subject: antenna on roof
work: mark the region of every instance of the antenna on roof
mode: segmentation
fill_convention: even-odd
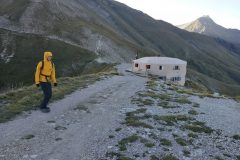
[[[136,60],[137,58],[138,60],[139,56],[138,50],[135,57]]]

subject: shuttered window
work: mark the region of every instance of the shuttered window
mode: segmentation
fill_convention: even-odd
[[[180,67],[178,66],[174,66],[173,70],[180,70]]]

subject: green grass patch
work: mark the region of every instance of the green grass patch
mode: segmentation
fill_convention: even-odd
[[[169,104],[169,102],[167,101],[162,101],[158,104],[161,106],[168,106]]]
[[[179,108],[180,106],[167,105],[163,106],[165,105],[160,106],[165,109],[168,109]]]
[[[155,146],[155,144],[153,143],[147,143],[143,144],[148,148],[151,148]]]
[[[135,133],[134,135],[124,138],[120,141],[119,140],[118,144],[120,151],[123,151],[127,149],[127,145],[130,143],[134,143],[135,142],[139,139],[139,135],[138,137]]]
[[[115,137],[114,135],[109,135],[110,140],[111,139]]]
[[[198,138],[198,135],[193,133],[189,133],[188,136],[188,137],[193,138]]]
[[[235,136],[234,134],[232,138],[236,140],[240,140],[240,135],[236,134]]]
[[[122,154],[115,152],[108,152],[104,155],[109,158],[120,157],[122,156]]]
[[[195,108],[199,108],[200,106],[201,105],[197,103],[193,103],[193,107]]]
[[[141,143],[143,143],[145,147],[150,148],[154,147],[156,145],[147,139],[142,137],[139,137]]]
[[[84,111],[88,113],[90,113],[89,109],[84,105],[80,104],[78,106],[73,109],[75,110]]]
[[[20,139],[26,140],[29,140],[34,138],[35,136],[31,134],[27,134],[29,135],[26,135]]]
[[[115,157],[117,157],[118,160],[134,160],[130,158],[125,156],[120,153],[114,152],[108,152],[104,155],[107,157],[113,159]]]
[[[213,157],[217,160],[225,160],[223,158],[219,156],[218,156]]]
[[[165,109],[179,108],[181,106],[177,106],[169,105],[169,102],[167,101],[163,101],[158,104],[158,105]]]
[[[167,102],[171,100],[171,96],[167,94],[158,94],[152,91],[148,91],[144,93],[139,93],[138,95],[142,97],[149,97],[153,99],[160,99],[165,102],[162,103],[169,103]]]
[[[240,96],[235,96],[234,99],[239,102],[240,102]]]
[[[150,158],[150,160],[161,160],[155,155],[151,155]]]
[[[144,138],[141,137],[140,140],[141,143],[145,144],[150,142],[148,139]]]
[[[175,139],[178,144],[182,146],[187,146],[189,144],[188,141],[180,137],[178,137]]]
[[[49,121],[46,122],[52,124],[56,123],[57,122],[53,120],[49,120]]]
[[[194,125],[205,126],[205,122],[198,121],[194,121],[193,123],[192,121],[192,125]]]
[[[164,146],[172,146],[172,144],[170,140],[163,138],[161,139],[160,140],[160,144]]]
[[[116,128],[115,131],[118,132],[122,130],[122,128]]]
[[[153,126],[150,125],[144,122],[142,122],[138,119],[140,118],[138,118],[134,116],[135,117],[128,117],[124,120],[126,120],[125,123],[127,126],[137,127],[141,127],[146,128],[153,129]]]
[[[192,90],[176,90],[177,93],[182,94],[195,95],[195,92]]]
[[[230,157],[228,158],[232,157],[230,154],[224,153],[222,154],[226,157]]]
[[[118,160],[134,160],[132,158],[124,156],[121,156],[121,158],[120,156]]]
[[[237,155],[236,158],[238,160],[240,160],[240,155]]]
[[[198,115],[198,112],[195,110],[192,109],[188,111],[188,114],[194,115]]]
[[[191,152],[187,150],[183,150],[183,155],[186,157],[190,157]]]
[[[169,88],[169,90],[177,91],[178,89],[178,87],[174,84],[172,84]]]
[[[57,126],[53,129],[58,130],[66,130],[67,128],[63,126],[57,125],[59,126]]]
[[[147,109],[145,108],[140,108],[142,109],[138,109],[138,110],[126,113],[126,116],[124,124],[126,124],[128,126],[136,127],[140,127],[152,129],[154,128],[150,125],[146,123],[141,121],[141,119],[145,119],[150,117],[146,114],[144,114],[142,113],[145,113]],[[135,115],[138,114],[142,114],[144,115],[141,116]]]
[[[166,155],[162,157],[161,160],[178,160],[175,156],[171,155]]]
[[[56,138],[55,141],[60,141],[64,139],[61,138]]]
[[[193,120],[193,118],[186,115],[167,115],[159,116],[155,115],[154,118],[154,119],[159,121],[163,121],[167,124],[165,125],[169,125],[171,126],[175,124],[173,123],[177,123],[179,121],[188,121]]]
[[[200,133],[204,133],[211,134],[213,131],[213,129],[207,126],[205,126],[205,123],[201,122],[195,122],[195,123],[188,125],[184,125],[183,128],[186,129],[190,130],[194,132]]]
[[[175,103],[176,102],[182,104],[192,104],[192,102],[191,101],[186,98],[188,97],[183,97],[176,99]]]
[[[138,110],[131,112],[129,112],[125,115],[129,116],[142,113],[144,113],[148,110],[145,108],[139,108],[141,109],[136,109]]]
[[[214,97],[212,93],[208,92],[204,92],[199,95],[203,97],[215,98],[217,97]]]
[[[167,94],[163,94],[159,95],[159,98],[164,101],[170,101],[171,100],[171,96]]]
[[[206,91],[208,89],[206,87],[198,83],[188,80],[186,80],[185,85],[187,88],[191,88],[193,91],[191,92],[197,92],[197,93]]]
[[[141,103],[145,106],[150,106],[154,104],[154,101],[150,99],[144,99],[139,102]]]
[[[139,96],[144,97],[150,97],[154,99],[158,99],[159,97],[159,95],[152,91],[148,91],[144,93],[139,93]]]
[[[147,80],[146,86],[150,89],[155,90],[157,86],[157,84],[155,80],[149,80],[148,82]]]
[[[172,133],[172,136],[175,138],[180,136],[178,134]]]

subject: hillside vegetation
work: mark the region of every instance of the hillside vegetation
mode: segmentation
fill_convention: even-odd
[[[34,76],[36,67],[39,61],[43,60],[43,55],[44,51],[49,50],[53,52],[54,62],[57,69],[57,77],[67,76],[80,75],[88,64],[94,63],[96,56],[94,53],[79,47],[57,40],[46,38],[42,36],[30,34],[21,34],[4,30],[0,30],[1,39],[5,39],[1,44],[0,50],[5,50],[6,54],[0,62],[0,89],[5,88],[13,88],[34,83]],[[9,57],[9,63],[6,62]],[[10,58],[9,55],[14,55]]]
[[[16,55],[32,55],[36,53],[41,53],[43,49],[47,48],[60,55],[66,57],[64,60],[69,62],[63,62],[63,58],[58,58],[57,54],[55,58],[57,64],[66,72],[73,66],[69,64],[72,59],[66,60],[70,57],[74,57],[74,63],[79,64],[80,72],[84,65],[96,58],[108,63],[115,62],[113,63],[131,62],[137,51],[141,56],[155,56],[157,55],[175,57],[186,60],[192,77],[196,77],[212,91],[234,95],[239,94],[240,76],[240,64],[239,47],[231,47],[231,43],[221,43],[218,39],[182,30],[170,24],[163,21],[156,20],[145,14],[120,3],[111,0],[97,1],[93,0],[85,1],[71,0],[67,1],[61,0],[50,0],[35,2],[22,0],[17,3],[13,1],[4,1],[3,7],[0,13],[0,28],[17,31],[16,33],[21,32],[22,36],[29,37],[29,33],[41,38],[40,43],[33,43],[37,41],[31,40],[29,49],[25,49],[28,45],[29,41],[23,41],[25,44],[15,46],[23,39],[17,39],[16,43],[8,43],[12,48],[16,47]],[[2,64],[6,68],[12,69],[14,65]],[[30,64],[39,60],[40,58],[28,60]],[[17,81],[31,81],[28,79],[23,80],[20,75]],[[22,57],[16,57],[11,60],[21,61]],[[2,38],[1,43],[1,53],[3,50],[3,40],[6,38]],[[4,80],[9,86],[14,82]],[[28,75],[32,75],[32,71],[28,71]],[[6,36],[11,37],[12,33]],[[96,54],[89,54],[89,51]],[[59,71],[59,76],[63,73]],[[88,50],[82,50],[83,47]],[[83,55],[91,55],[90,57]],[[79,60],[76,63],[75,59]],[[12,8],[15,8],[14,12]],[[66,46],[61,48],[60,46]]]

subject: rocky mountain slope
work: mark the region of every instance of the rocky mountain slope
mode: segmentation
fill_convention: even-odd
[[[240,77],[239,48],[229,49],[228,45],[224,45],[215,39],[202,35],[187,32],[179,29],[163,21],[158,21],[139,11],[133,9],[115,1],[109,0],[71,0],[67,1],[63,0],[19,0],[19,2],[3,0],[0,7],[0,27],[8,31],[9,35],[17,33],[22,35],[29,34],[35,35],[36,38],[43,37],[51,41],[63,42],[69,47],[73,47],[83,48],[95,53],[96,58],[91,61],[114,63],[129,62],[133,59],[136,52],[140,52],[140,56],[151,56],[158,55],[175,57],[183,59],[188,61],[191,76],[198,81],[204,83],[208,88],[218,92],[222,92],[234,95],[239,94]],[[18,57],[12,56],[11,51],[5,52],[6,48],[13,48],[14,52],[20,55],[33,54],[33,50],[21,50],[23,46],[16,45],[16,43],[9,43],[7,46],[3,43],[6,38],[1,36],[1,46],[0,50],[2,57],[9,57],[6,62],[6,58],[1,58],[0,66],[5,66],[12,61],[18,61]],[[53,50],[54,46],[50,46],[45,40],[46,48],[42,47],[38,48],[41,43],[35,44],[35,53],[41,53],[43,49],[47,48]],[[70,51],[55,50],[56,63],[59,63],[58,52],[65,52],[60,54],[68,55]],[[16,71],[19,69],[14,65],[9,65],[10,69]],[[75,56],[66,56],[69,61],[73,60]],[[12,81],[0,80],[4,83],[13,83]],[[29,61],[34,61],[39,57],[34,57]],[[25,73],[30,75],[33,71]],[[66,66],[72,65],[67,62]],[[84,57],[79,58],[84,61]],[[60,71],[58,75],[62,75]]]
[[[186,24],[180,25],[178,27],[185,30],[192,32],[200,33],[206,35],[218,38],[223,39],[232,43],[240,43],[240,30],[234,29],[228,29],[221,26],[217,24],[208,16],[203,16],[192,22]]]

